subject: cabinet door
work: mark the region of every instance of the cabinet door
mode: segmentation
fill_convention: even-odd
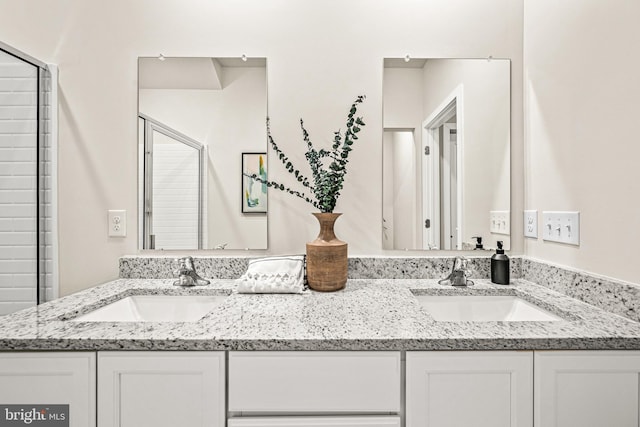
[[[439,352],[407,352],[406,369],[406,413],[407,427],[531,427],[533,423],[533,352],[457,352],[437,351]]]
[[[536,427],[600,427],[604,426],[627,427],[635,427],[639,425],[640,352],[624,351],[546,351],[535,353],[535,411]]]
[[[267,417],[245,418],[231,418],[228,422],[228,427],[400,427],[400,417],[396,416],[349,416],[335,417],[311,416],[309,417]]]
[[[95,427],[95,388],[96,358],[94,352],[16,353],[11,353],[0,353],[0,404],[5,405],[17,404],[24,405],[69,405],[69,427]],[[0,424],[5,419],[1,417]]]
[[[200,427],[223,427],[225,420],[225,402],[224,398],[225,376],[225,361],[224,352],[98,352],[98,427],[173,427],[177,426]]]

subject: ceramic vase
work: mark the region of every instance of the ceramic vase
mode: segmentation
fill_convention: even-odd
[[[318,237],[312,242],[306,244],[307,281],[310,288],[317,291],[329,292],[339,290],[345,287],[347,279],[348,258],[347,257],[347,244],[336,237],[334,231],[334,224],[341,213],[312,213],[318,219],[320,226],[320,231]]]

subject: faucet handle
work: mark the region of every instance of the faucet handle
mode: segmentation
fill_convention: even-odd
[[[452,267],[452,272],[456,270],[466,270],[467,268],[468,260],[466,257],[462,256],[457,256],[454,260],[453,269]]]

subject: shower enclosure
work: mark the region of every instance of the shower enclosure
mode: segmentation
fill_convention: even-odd
[[[54,219],[56,209],[54,189],[55,177],[55,85],[58,70],[0,42],[0,315],[8,314],[57,297],[56,225]]]

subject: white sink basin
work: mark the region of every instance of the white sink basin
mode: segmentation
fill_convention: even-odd
[[[491,321],[507,321],[511,322],[528,321],[559,321],[563,319],[546,310],[516,296],[444,296],[416,295],[417,299],[431,316],[437,321],[472,321],[476,322]]]
[[[140,295],[127,297],[70,320],[86,322],[194,322],[199,320],[214,308],[223,302],[226,296],[179,296],[157,295]]]

